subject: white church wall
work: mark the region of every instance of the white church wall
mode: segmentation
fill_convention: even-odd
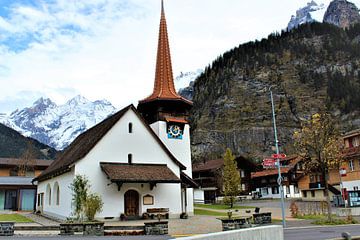
[[[111,162],[128,163],[128,154],[132,154],[132,163],[157,164],[166,164],[173,171],[176,176],[180,177],[180,171],[179,166],[175,164],[159,145],[155,139],[151,135],[140,120],[132,110],[129,110],[96,145],[84,158],[76,163],[75,170],[75,174],[85,174],[91,182],[91,190],[101,195],[104,203],[103,212],[96,217],[119,217],[124,211],[124,193],[128,184],[124,184],[119,192],[116,184],[108,185],[111,183],[103,172],[100,167],[100,162]],[[180,197],[180,184],[159,184],[151,191],[156,199],[156,207],[169,207],[171,212],[178,213],[181,208]],[[142,194],[144,190],[139,189],[140,184],[134,184],[138,192]],[[132,122],[132,133],[128,133],[128,123]]]
[[[159,121],[152,124],[151,123],[151,128],[157,133],[159,137],[162,141],[177,159],[185,166],[186,166],[186,170],[184,171],[188,176],[192,177],[192,164],[191,160],[190,137],[190,128],[188,124],[185,124],[184,132],[183,134],[183,138],[181,139],[169,139],[167,135],[167,126],[166,122],[162,121]]]
[[[45,215],[49,215],[57,218],[64,219],[71,216],[72,210],[72,196],[70,186],[73,180],[74,175],[73,171],[66,173],[48,180],[44,181],[38,183],[37,194],[44,193],[43,206],[43,212]],[[54,188],[56,181],[59,186],[59,205],[56,204],[56,189]],[[49,196],[47,190],[48,184],[51,188],[51,204],[48,203]]]

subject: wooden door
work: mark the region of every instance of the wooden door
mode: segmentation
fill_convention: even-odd
[[[125,197],[125,215],[128,216],[138,216],[139,214],[139,195],[137,191],[133,190],[128,190],[125,194],[124,199]]]

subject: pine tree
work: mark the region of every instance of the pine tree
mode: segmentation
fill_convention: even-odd
[[[232,208],[235,201],[236,197],[239,193],[240,181],[241,181],[239,172],[237,168],[237,164],[235,160],[235,156],[233,155],[231,150],[227,147],[224,157],[223,181],[224,191],[224,203],[230,205],[230,208]]]

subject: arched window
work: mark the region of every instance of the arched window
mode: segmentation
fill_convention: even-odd
[[[130,122],[128,125],[128,132],[131,133],[133,132],[133,124]]]
[[[54,186],[53,190],[54,188],[55,200],[55,204],[58,205],[59,205],[60,199],[60,191],[58,182],[55,182]]]
[[[131,164],[132,164],[132,154],[128,154],[128,163]]]
[[[51,188],[50,184],[48,184],[46,190],[47,200],[49,207],[51,204]]]

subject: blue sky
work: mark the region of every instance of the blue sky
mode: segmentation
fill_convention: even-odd
[[[159,19],[160,15],[160,0],[0,0],[0,84],[0,113],[31,105],[38,97],[48,97],[61,104],[78,93],[92,100],[107,99],[119,108],[129,104],[134,103],[150,94],[153,84]],[[307,0],[223,0],[165,0],[165,5],[174,72],[175,77],[181,72],[202,69],[222,53],[244,42],[262,38],[273,32],[285,28],[291,16],[299,8],[306,5]]]

